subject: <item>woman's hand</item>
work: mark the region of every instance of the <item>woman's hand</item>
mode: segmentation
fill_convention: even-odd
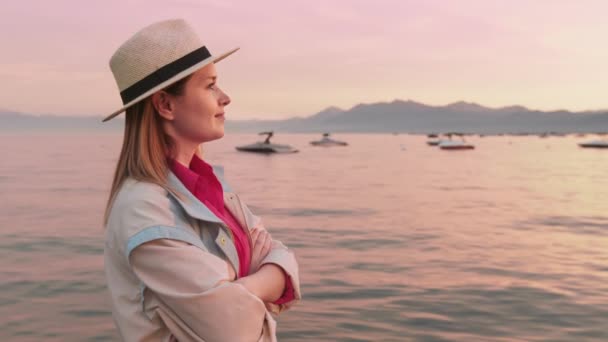
[[[261,228],[256,227],[252,229],[251,237],[252,239],[252,254],[249,275],[257,272],[263,259],[266,257],[270,250],[272,245],[272,238],[270,234],[266,230]]]
[[[236,272],[234,268],[230,262],[226,262],[228,270],[229,281],[233,281],[237,278],[236,276]]]
[[[249,275],[234,281],[242,285],[254,295],[265,302],[273,302],[280,298],[284,291],[285,287],[285,278],[283,270],[277,265],[272,263],[261,265],[261,263],[268,254],[272,247],[272,237],[265,229],[256,227],[251,230],[252,248],[252,256]]]

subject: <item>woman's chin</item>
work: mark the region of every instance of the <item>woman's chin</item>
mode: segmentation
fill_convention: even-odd
[[[221,130],[219,129],[214,132],[211,134],[205,137],[204,142],[209,142],[223,138],[225,134],[223,127],[222,126]]]

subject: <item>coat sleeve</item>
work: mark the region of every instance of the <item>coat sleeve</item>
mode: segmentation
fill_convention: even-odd
[[[301,297],[299,274],[299,267],[294,253],[284,245],[281,241],[273,239],[272,246],[267,256],[262,260],[261,265],[268,264],[275,264],[282,269],[286,277],[286,285],[284,294],[279,300],[273,303],[266,303],[267,309],[274,314],[278,314],[289,309],[294,305],[301,300],[302,296]],[[262,229],[266,230],[260,218],[255,216],[255,226]]]
[[[196,336],[183,337],[184,331],[173,332],[179,339],[213,341],[257,341],[272,328],[267,326],[275,322],[267,320],[268,316],[264,303],[240,284],[231,282],[229,278],[228,264],[220,258],[197,247],[181,241],[166,239],[157,239],[140,245],[133,250],[129,258],[133,271],[145,286],[147,291],[151,291],[188,327],[187,332]]]
[[[274,264],[280,267],[284,272],[286,280],[285,290],[283,296],[277,301],[273,303],[266,303],[266,308],[271,312],[278,315],[282,312],[287,310],[300,301],[302,297],[300,287],[299,268],[297,260],[293,251],[289,249],[280,241],[273,238],[272,246],[267,256],[262,260],[261,265],[268,264]],[[256,227],[267,230],[260,217],[252,213],[248,206],[241,202],[241,203],[249,228]]]

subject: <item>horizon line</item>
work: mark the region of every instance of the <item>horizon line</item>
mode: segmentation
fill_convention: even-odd
[[[330,109],[335,109],[343,112],[347,112],[359,106],[366,105],[389,104],[397,102],[412,103],[433,108],[445,108],[451,106],[460,104],[478,106],[490,110],[499,110],[514,107],[521,107],[527,111],[536,112],[567,112],[575,114],[598,114],[604,112],[608,112],[608,108],[596,109],[588,109],[576,111],[563,108],[545,110],[530,108],[524,105],[516,104],[500,106],[497,107],[484,105],[477,102],[472,102],[464,100],[460,100],[441,105],[434,105],[410,99],[398,99],[396,98],[391,101],[364,102],[358,103],[346,109],[333,105],[326,106],[317,112],[304,116],[290,116],[282,118],[260,118],[232,119],[232,121],[278,121],[302,118],[308,118]],[[29,116],[42,117],[54,117],[77,118],[94,118],[98,117],[103,118],[105,114],[85,114],[81,115],[69,114],[43,113],[31,113],[5,108],[0,108],[0,113],[11,113]]]

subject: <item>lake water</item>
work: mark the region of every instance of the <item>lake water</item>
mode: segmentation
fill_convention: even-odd
[[[469,137],[477,148],[471,151],[444,151],[425,145],[425,136],[342,134],[334,136],[351,144],[342,148],[321,148],[308,145],[319,136],[306,134],[275,134],[274,143],[290,143],[301,150],[299,154],[266,156],[236,152],[234,146],[259,140],[254,134],[229,134],[223,139],[205,146],[206,160],[226,167],[227,180],[263,219],[275,238],[293,248],[300,262],[303,297],[301,304],[278,318],[279,341],[604,341],[608,339],[608,150],[580,149],[575,143],[596,137]],[[122,137],[120,133],[17,133],[0,135],[0,341],[101,341],[118,340],[111,318],[103,270],[102,213]]]

